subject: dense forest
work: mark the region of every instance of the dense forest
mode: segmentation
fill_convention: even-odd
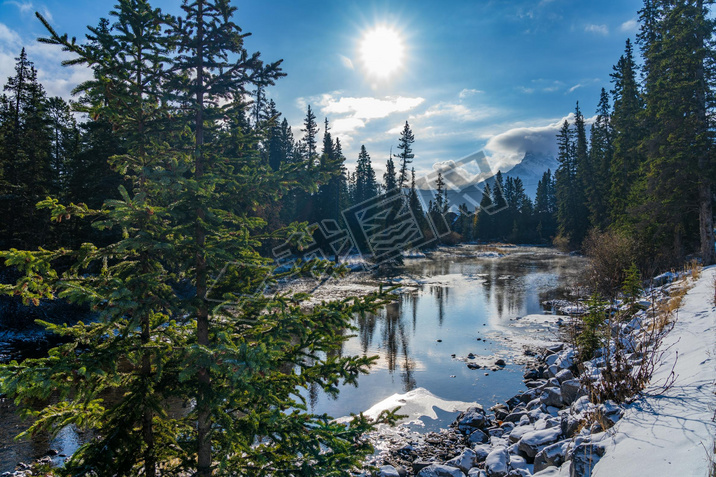
[[[67,340],[47,356],[0,367],[0,390],[37,418],[28,432],[57,432],[68,424],[94,429],[98,437],[86,443],[59,472],[69,475],[344,475],[372,450],[361,436],[374,425],[359,415],[348,426],[308,412],[298,390],[318,386],[331,395],[367,371],[374,359],[339,354],[353,315],[377,310],[392,299],[384,290],[364,297],[302,307],[305,294],[268,296],[254,293],[256,283],[283,278],[271,267],[271,249],[289,240],[293,251],[300,251],[309,230],[320,245],[328,223],[345,226],[343,212],[396,190],[424,236],[435,236],[431,244],[505,240],[522,243],[555,243],[568,249],[589,248],[609,236],[622,237],[634,260],[643,266],[668,266],[685,255],[698,252],[704,263],[713,263],[714,95],[714,27],[703,1],[646,0],[640,14],[640,65],[630,40],[613,70],[611,93],[603,89],[591,131],[578,105],[572,123],[565,122],[558,136],[559,169],[545,172],[532,200],[519,179],[497,174],[483,186],[479,209],[449,202],[443,175],[437,174],[433,199],[423,204],[412,165],[416,139],[407,120],[379,179],[365,147],[361,147],[354,172],[347,170],[340,140],[333,138],[327,117],[321,127],[309,105],[298,138],[269,95],[271,86],[284,76],[280,61],[268,63],[244,48],[245,33],[235,24],[229,0],[184,1],[180,17],[169,16],[142,0],[119,0],[114,10],[87,33],[85,43],[57,32],[38,14],[49,35],[40,40],[74,55],[66,64],[90,67],[94,79],[77,86],[73,103],[46,94],[31,60],[22,49],[0,100],[0,213],[0,257],[21,279],[2,285],[2,292],[35,304],[59,297],[91,308],[98,318],[91,323],[47,327]],[[344,270],[322,260],[298,265],[298,273]],[[167,413],[168,401],[191,403],[183,415]],[[39,412],[32,405],[52,395],[60,398]],[[227,261],[242,265],[216,278]],[[436,234],[435,223],[446,223],[450,230]],[[386,229],[394,217],[378,213]],[[116,401],[104,402],[107,393],[116,393]],[[389,413],[379,418],[391,423],[396,417]],[[207,300],[209,291],[223,303]]]

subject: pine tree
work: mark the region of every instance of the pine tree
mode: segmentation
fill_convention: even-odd
[[[633,50],[631,41],[627,40],[624,54],[619,60],[611,76],[614,87],[612,91],[614,108],[611,120],[613,132],[613,153],[610,168],[610,185],[609,204],[611,221],[615,223],[624,223],[626,219],[633,187],[639,173],[639,168],[642,161],[640,146],[643,131],[640,121],[643,105],[636,77],[637,69],[633,56]]]
[[[409,171],[408,167],[414,157],[411,146],[414,142],[414,136],[407,121],[406,121],[399,140],[398,149],[401,151],[395,157],[400,161],[400,169],[397,186],[402,191],[407,186],[409,177],[408,176]]]
[[[575,242],[572,237],[573,232],[577,229],[577,218],[575,212],[575,190],[578,186],[576,177],[575,156],[575,149],[573,141],[573,132],[570,127],[569,122],[565,120],[557,137],[558,141],[558,156],[559,166],[555,174],[555,193],[557,210],[558,228],[559,234],[569,240],[573,246]]]
[[[646,2],[641,12],[642,28],[639,38],[644,58],[646,102],[646,137],[642,144],[646,154],[644,195],[646,200],[646,215],[642,218],[650,223],[653,236],[644,238],[650,243],[658,244],[673,257],[681,257],[685,248],[700,248],[704,263],[714,263],[713,211],[712,185],[714,176],[713,117],[708,110],[713,104],[714,53],[713,39],[714,21],[708,16],[708,8],[703,0],[692,0],[681,2]]]
[[[492,193],[488,183],[485,182],[479,210],[477,214],[477,218],[475,234],[480,241],[488,241],[494,237],[493,223],[492,216],[486,212],[491,208],[493,204]]]
[[[389,192],[398,187],[398,182],[396,176],[395,166],[391,156],[389,157],[386,163],[386,170],[383,176],[383,186],[386,192]]]
[[[608,93],[602,88],[595,121],[591,128],[589,157],[591,176],[585,183],[585,189],[591,226],[602,229],[607,226],[609,217],[608,213],[609,177],[613,152],[611,118]]]
[[[571,198],[575,223],[571,236],[574,244],[579,246],[585,237],[589,228],[589,212],[586,201],[586,192],[590,186],[594,179],[590,161],[584,116],[581,111],[577,102],[575,111],[574,134],[575,140],[574,145],[575,149],[574,162],[574,178],[576,183],[573,189]]]
[[[355,203],[361,203],[374,197],[377,195],[377,185],[375,173],[372,167],[370,157],[364,145],[362,145],[359,154],[356,168],[355,179]]]
[[[304,134],[303,140],[306,150],[306,159],[309,169],[315,165],[318,158],[317,149],[317,143],[318,127],[316,121],[315,123],[316,118],[309,105],[308,104],[306,116],[304,120],[304,126],[301,130]]]
[[[234,10],[224,1],[184,3],[185,17],[176,20],[162,15],[142,0],[120,0],[115,13],[117,24],[93,29],[87,44],[79,45],[49,28],[52,42],[77,56],[70,63],[91,65],[96,78],[82,86],[88,99],[85,109],[123,133],[127,154],[113,158],[113,164],[131,184],[131,191],[120,187],[121,199],[105,201],[101,211],[48,199],[43,204],[57,221],[92,216],[98,228],[121,230],[120,240],[105,247],[85,244],[78,250],[2,252],[7,264],[24,273],[18,284],[2,286],[3,293],[22,295],[28,302],[57,296],[92,306],[100,315],[96,323],[48,327],[73,340],[51,351],[49,357],[0,367],[0,391],[27,406],[56,392],[60,400],[40,411],[30,431],[56,431],[69,424],[93,428],[98,435],[76,452],[61,472],[74,475],[238,474],[243,475],[332,475],[356,464],[371,448],[360,436],[372,426],[360,415],[348,426],[304,412],[297,389],[318,385],[335,395],[339,379],[351,384],[374,360],[335,354],[353,314],[373,311],[386,302],[384,294],[318,305],[307,311],[300,306],[301,296],[247,297],[241,306],[210,308],[209,294],[233,302],[256,291],[251,281],[262,276],[264,260],[258,255],[256,230],[265,224],[256,214],[296,180],[272,172],[258,154],[259,134],[246,136],[243,148],[225,144],[223,126],[227,108],[237,107],[238,101],[221,104],[220,99],[244,97],[249,87],[281,75],[278,63],[263,65],[256,54],[248,56],[237,26],[230,21]],[[185,416],[169,416],[165,410],[168,398],[195,403]],[[240,257],[247,266],[220,275],[218,269]],[[103,403],[100,392],[121,389],[117,403]],[[61,274],[52,265],[61,258],[75,262]],[[208,289],[210,269],[217,283]],[[226,63],[228,57],[242,58],[240,63]],[[184,294],[178,288],[197,291]]]

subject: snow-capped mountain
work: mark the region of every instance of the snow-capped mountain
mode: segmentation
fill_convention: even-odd
[[[558,162],[556,158],[550,155],[538,154],[527,152],[520,163],[516,164],[514,167],[503,174],[504,177],[521,178],[527,195],[534,200],[538,183],[542,178],[543,174],[549,169],[553,175],[558,166]]]

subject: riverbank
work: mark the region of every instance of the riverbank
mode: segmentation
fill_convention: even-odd
[[[666,326],[654,372],[643,394],[626,400],[629,404],[619,406],[610,400],[597,405],[591,403],[583,382],[574,375],[582,368],[593,376],[601,376],[605,366],[604,358],[598,357],[577,367],[574,350],[563,346],[546,349],[542,357],[542,366],[525,372],[525,383],[529,390],[487,410],[478,405],[461,414],[450,428],[422,436],[405,429],[384,430],[371,436],[379,450],[370,463],[380,468],[378,475],[384,477],[415,475],[420,477],[467,476],[486,477],[525,476],[554,477],[558,476],[675,475],[707,475],[713,463],[715,366],[716,309],[714,298],[716,267],[704,269],[698,281],[684,275],[681,280],[650,289],[644,297],[652,300],[651,307],[667,305],[691,286],[674,317],[673,330]],[[629,336],[636,338],[650,332],[649,310],[641,310],[629,324]],[[628,359],[638,359],[637,350],[633,350]]]

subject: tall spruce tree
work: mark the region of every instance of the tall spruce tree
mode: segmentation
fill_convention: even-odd
[[[591,128],[590,137],[589,160],[591,175],[585,183],[586,200],[589,210],[589,218],[591,226],[602,229],[608,225],[609,215],[608,204],[610,171],[613,152],[613,136],[611,124],[611,116],[608,93],[602,88],[596,114],[596,119]]]
[[[716,55],[713,44],[714,20],[708,16],[708,1],[692,0],[680,2],[646,1],[641,13],[642,27],[639,37],[645,64],[646,135],[642,144],[646,154],[644,195],[646,206],[641,209],[647,213],[642,217],[651,225],[652,237],[644,237],[650,244],[660,244],[662,253],[678,257],[693,247],[700,249],[704,263],[714,263],[713,208],[712,186],[714,177],[713,116],[709,109],[713,104],[713,84],[714,76],[713,59]]]
[[[400,151],[395,157],[399,159],[400,169],[398,176],[398,181],[397,186],[402,191],[408,185],[409,177],[409,164],[411,164],[414,157],[411,146],[414,142],[414,136],[407,120],[401,132],[399,140],[398,147]]]
[[[49,43],[57,44],[76,55],[68,64],[85,63],[93,68],[95,79],[81,86],[89,99],[86,109],[124,132],[127,153],[111,161],[131,184],[131,191],[120,187],[121,199],[106,201],[100,211],[48,199],[44,203],[56,221],[93,216],[98,227],[120,229],[119,240],[103,248],[87,243],[78,250],[3,251],[7,265],[18,267],[23,276],[16,285],[4,285],[1,291],[33,301],[58,296],[93,306],[100,316],[96,323],[48,327],[73,340],[51,351],[49,357],[0,367],[0,390],[30,410],[35,400],[57,392],[61,400],[40,410],[30,431],[56,431],[68,424],[94,429],[98,437],[82,446],[60,472],[70,475],[153,475],[160,474],[233,475],[332,475],[356,464],[371,448],[358,437],[372,426],[360,415],[348,427],[305,412],[298,389],[317,385],[336,395],[339,379],[352,384],[373,360],[369,358],[346,357],[334,352],[345,339],[341,330],[350,326],[351,314],[373,310],[385,302],[382,294],[301,309],[299,297],[251,295],[265,261],[255,251],[259,244],[254,231],[264,223],[255,215],[263,203],[274,201],[294,180],[274,173],[258,155],[258,135],[248,135],[246,148],[229,147],[221,140],[225,109],[240,104],[230,99],[243,96],[259,79],[265,84],[281,75],[278,63],[263,65],[257,54],[248,55],[243,46],[243,35],[231,20],[234,10],[226,1],[186,2],[183,19],[168,18],[142,0],[121,0],[113,14],[117,22],[92,29],[87,43],[80,45],[50,29]],[[195,403],[185,415],[168,415],[166,407],[169,398]],[[245,297],[242,306],[213,306],[209,296],[232,302]],[[247,265],[220,275],[222,266],[239,258]],[[76,262],[61,274],[52,266],[59,258]],[[104,402],[102,392],[120,390],[118,402]]]

